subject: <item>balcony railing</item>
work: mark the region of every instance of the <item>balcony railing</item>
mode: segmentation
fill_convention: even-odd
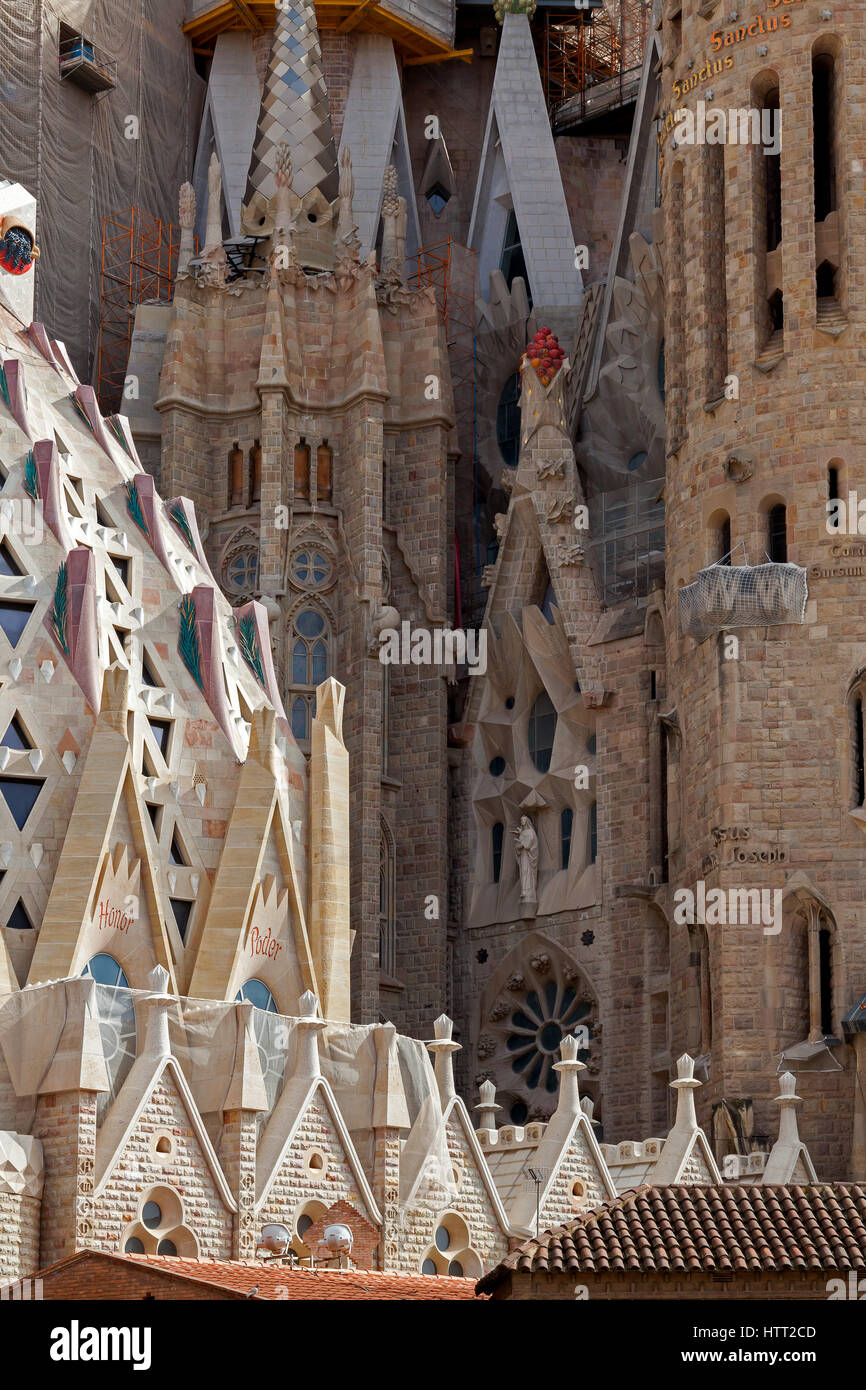
[[[61,80],[70,80],[92,94],[112,89],[117,85],[117,61],[104,50],[81,35],[76,34],[62,39],[59,45],[59,66]]]

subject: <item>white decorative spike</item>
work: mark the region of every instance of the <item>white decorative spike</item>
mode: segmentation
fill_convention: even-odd
[[[9,664],[9,670],[13,680],[17,681],[21,673],[23,666],[21,659],[16,657],[11,660]]]
[[[145,779],[145,786],[148,797],[152,797],[155,795],[157,786],[157,778],[152,776]]]
[[[194,565],[187,563],[184,566],[185,574],[190,578],[194,578],[195,572]]]
[[[95,532],[97,537],[103,545],[107,545],[108,531],[104,526],[97,526]]]
[[[85,520],[79,520],[79,528],[82,535],[86,538],[88,538],[90,533],[90,524]]]
[[[190,885],[193,893],[197,893],[200,885],[200,875],[197,873],[193,873],[190,878]]]
[[[165,994],[169,983],[170,977],[167,970],[162,965],[158,964],[148,973],[148,982],[152,990],[158,994]]]
[[[34,772],[38,772],[43,762],[43,755],[40,749],[32,749],[29,754],[29,761]]]
[[[143,625],[144,619],[144,614],[143,610],[139,605],[130,609],[130,616],[132,620],[140,626]]]
[[[35,842],[30,845],[29,853],[34,866],[38,868],[43,858],[44,850],[42,843]]]
[[[207,788],[205,783],[200,783],[195,789],[196,793],[201,805],[204,806]]]
[[[41,663],[39,669],[46,683],[50,683],[56,668],[55,664],[49,658]]]
[[[227,645],[227,655],[233,660],[237,655],[237,648],[234,644]]]
[[[161,701],[170,715],[174,713],[175,703],[175,696],[173,692],[165,691],[160,696]]]
[[[114,615],[119,619],[121,615],[122,607],[121,603],[118,601],[111,601],[108,605]]]
[[[4,746],[0,748],[0,771],[5,771],[7,765],[11,757],[11,751],[8,747]]]
[[[124,532],[115,532],[115,538],[120,549],[125,552],[128,551],[128,541]]]
[[[68,774],[71,774],[77,760],[75,753],[71,750],[67,750],[62,757],[62,762],[64,767]]]
[[[292,823],[293,832],[296,840],[300,841],[302,830],[302,820],[294,820]]]
[[[177,877],[176,872],[170,871],[167,876],[168,885],[170,893],[175,894],[177,883]]]
[[[0,844],[0,864],[6,870],[11,860],[13,848],[11,842],[4,842]]]

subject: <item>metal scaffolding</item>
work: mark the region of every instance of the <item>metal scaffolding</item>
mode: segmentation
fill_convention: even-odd
[[[180,238],[180,229],[131,206],[121,213],[103,217],[99,326],[97,358],[97,390],[101,408],[106,414],[121,409],[126,373],[137,305],[147,302],[171,302]]]
[[[548,109],[551,116],[568,102],[571,118],[581,118],[630,100],[636,91],[653,14],[653,0],[604,0],[603,8],[578,14],[566,20],[545,11],[544,22],[535,30],[539,62]]]

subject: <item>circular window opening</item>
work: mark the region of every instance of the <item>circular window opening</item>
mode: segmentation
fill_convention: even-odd
[[[150,1229],[154,1229],[160,1225],[162,1220],[162,1211],[160,1207],[156,1202],[149,1200],[144,1205],[142,1212],[142,1222]]]
[[[562,1039],[562,1030],[559,1024],[554,1021],[550,1021],[544,1025],[539,1034],[539,1041],[543,1049],[551,1053],[558,1050]]]
[[[638,470],[646,460],[648,456],[646,451],[639,451],[629,459],[627,467],[630,472],[634,472]]]
[[[451,1234],[443,1224],[437,1228],[435,1235],[435,1243],[438,1250],[442,1252],[446,1251],[449,1247],[451,1242]]]
[[[169,1239],[164,1239],[159,1242],[157,1249],[157,1254],[168,1256],[176,1256],[178,1252],[175,1243]]]
[[[313,1220],[308,1214],[303,1214],[298,1218],[297,1225],[297,1232],[302,1241],[306,1233],[313,1225]]]
[[[315,1153],[310,1156],[309,1163],[309,1168],[316,1170],[322,1170],[324,1167],[324,1160],[321,1154]]]
[[[511,696],[505,699],[505,708],[509,710],[513,709],[515,704],[515,698]]]
[[[131,1254],[145,1254],[145,1248],[143,1242],[137,1237],[130,1237],[126,1242],[124,1246],[124,1252]]]
[[[428,1257],[422,1262],[422,1274],[434,1276],[438,1274],[437,1266],[432,1259]]]
[[[156,1152],[163,1154],[171,1154],[173,1146],[170,1139],[166,1136],[161,1136],[156,1143]]]
[[[307,214],[308,221],[312,224],[317,224],[317,215],[311,212]]]
[[[463,1277],[464,1273],[463,1265],[457,1260],[452,1260],[449,1265],[448,1273],[452,1276]]]
[[[501,756],[496,756],[491,761],[489,765],[489,771],[492,776],[500,776],[505,772],[506,766],[505,759]]]

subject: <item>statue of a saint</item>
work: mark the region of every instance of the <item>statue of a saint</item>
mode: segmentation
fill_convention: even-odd
[[[518,828],[513,831],[515,851],[519,872],[521,901],[534,903],[536,899],[538,860],[538,839],[531,819],[525,815],[521,817]]]

